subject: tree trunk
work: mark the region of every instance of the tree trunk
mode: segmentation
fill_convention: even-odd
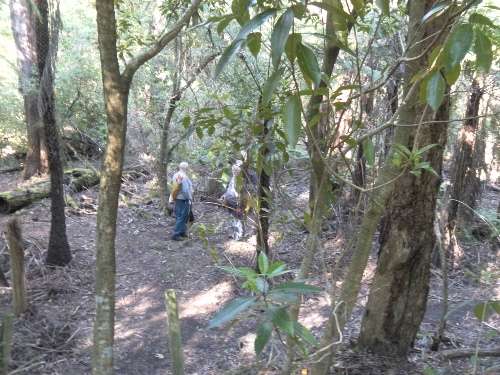
[[[27,138],[28,146],[26,159],[23,174],[23,178],[29,178],[37,173],[45,173],[48,169],[48,161],[47,154],[43,140],[43,125],[38,109],[38,91],[40,79],[36,64],[37,59],[36,40],[37,36],[35,30],[37,19],[30,1],[24,0],[10,0],[10,6],[12,29],[17,51],[17,64],[19,69],[20,89],[23,96],[24,104],[25,121],[27,128]]]
[[[454,158],[451,181],[451,188],[448,209],[447,237],[452,237],[459,222],[460,218],[470,219],[476,206],[477,197],[480,191],[480,173],[483,162],[484,156],[477,161],[475,159],[478,136],[479,119],[478,118],[480,104],[483,93],[476,80],[472,80],[472,90],[467,101],[465,117],[457,145],[457,151]]]
[[[117,42],[117,28],[114,8],[115,0],[96,0],[98,38],[107,122],[107,145],[101,167],[100,192],[97,220],[96,255],[95,312],[93,338],[92,375],[110,375],[114,374],[113,361],[116,263],[115,252],[116,224],[119,194],[124,157],[127,122],[128,99],[131,82],[136,71],[145,63],[162,51],[181,31],[199,7],[201,0],[195,0],[168,32],[163,35],[138,55],[130,59],[121,73],[118,59]]]
[[[29,309],[27,294],[24,260],[24,249],[22,243],[22,235],[21,226],[19,218],[14,218],[6,224],[6,234],[10,252],[11,277],[12,287],[12,299],[14,316],[18,316]]]
[[[384,231],[376,273],[371,287],[368,301],[364,312],[358,344],[378,354],[393,355],[407,357],[426,310],[430,273],[430,260],[435,241],[434,225],[437,199],[440,183],[440,178],[431,172],[423,171],[419,177],[409,173],[396,181],[386,209]],[[447,121],[449,117],[449,97],[436,113],[436,120],[440,122],[420,126],[416,132],[416,144],[420,148],[430,144],[438,144],[427,154],[427,160],[438,175],[441,175],[443,155],[447,136]],[[405,145],[411,149],[414,141],[410,140],[412,144]],[[412,215],[412,220],[408,220],[408,215]]]
[[[341,342],[345,325],[349,319],[358,296],[364,271],[366,267],[372,246],[375,233],[386,202],[392,190],[393,182],[402,172],[391,162],[395,153],[394,144],[398,143],[403,145],[407,144],[413,132],[412,128],[408,126],[398,126],[395,131],[393,143],[389,151],[383,167],[374,185],[378,187],[373,193],[371,198],[368,202],[357,238],[352,259],[342,286],[338,301],[332,303],[331,313],[319,347],[319,354],[312,366],[312,374],[317,375],[326,374],[333,360],[334,353]],[[408,2],[408,15],[409,19],[407,40],[411,41],[406,57],[415,57],[421,55],[431,43],[436,41],[432,38],[436,22],[432,21],[428,22],[422,27],[421,20],[432,5],[431,0],[427,0],[423,3],[415,2]],[[414,124],[422,110],[421,105],[415,104],[419,102],[417,85],[405,85],[402,103],[398,108],[395,114],[399,124],[405,125]],[[427,67],[427,60],[425,56],[420,59],[414,59],[405,63],[404,82],[409,82],[418,72]],[[442,20],[438,20],[443,28]]]
[[[38,67],[40,78],[40,110],[44,124],[45,142],[47,148],[50,171],[51,191],[51,224],[46,264],[52,266],[66,266],[70,262],[72,257],[66,232],[64,188],[63,179],[64,174],[61,163],[59,133],[57,127],[55,115],[55,105],[53,85],[54,78],[52,66],[57,48],[57,38],[53,33],[58,33],[60,26],[59,10],[57,5],[50,15],[47,0],[37,0],[36,4],[41,17],[37,18],[36,26]],[[53,32],[49,34],[49,24]]]

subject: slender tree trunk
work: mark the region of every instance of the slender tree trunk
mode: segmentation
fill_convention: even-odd
[[[27,140],[28,144],[27,155],[23,173],[24,178],[29,178],[37,173],[45,173],[48,169],[48,159],[47,154],[43,140],[43,124],[38,109],[38,96],[40,77],[37,73],[38,71],[36,63],[38,59],[36,45],[37,36],[35,30],[37,21],[36,16],[31,4],[36,3],[25,0],[10,0],[10,6],[12,29],[17,51],[17,63],[19,71],[20,90],[23,96],[25,119],[27,130]]]
[[[430,260],[435,241],[434,226],[437,200],[441,179],[431,172],[421,171],[422,175],[418,176],[409,173],[396,181],[386,209],[387,213],[382,243],[380,248],[378,265],[364,312],[358,344],[376,353],[407,357],[426,310],[430,273]],[[418,149],[430,144],[438,145],[429,151],[426,159],[439,176],[441,175],[443,155],[446,142],[449,116],[449,96],[435,115],[438,122],[420,126],[415,133],[415,143]],[[413,140],[406,146],[412,149]],[[408,220],[408,214],[412,215],[412,220]]]
[[[114,10],[115,0],[96,0],[96,6],[99,49],[100,53],[103,88],[107,118],[107,145],[101,169],[99,205],[97,215],[95,305],[95,313],[93,337],[92,375],[110,375],[114,374],[113,361],[116,263],[115,244],[119,193],[124,160],[127,123],[127,111],[130,86],[135,72],[145,63],[162,51],[181,31],[200,6],[201,0],[194,0],[171,29],[136,56],[130,59],[121,74],[118,60],[116,20]]]
[[[258,169],[259,171],[259,175],[257,191],[257,199],[259,203],[258,208],[258,216],[257,251],[263,251],[270,258],[269,250],[270,251],[268,242],[269,236],[269,200],[272,198],[267,195],[270,190],[270,175],[266,172],[266,168],[264,168],[265,162],[270,151],[266,145],[266,140],[268,132],[269,120],[265,119],[262,132],[260,135],[260,141],[263,146],[260,152],[259,158],[262,162]]]
[[[313,364],[312,369],[312,375],[322,375],[327,373],[337,348],[342,341],[344,328],[351,315],[361,284],[362,279],[368,260],[376,230],[386,202],[392,190],[393,182],[402,172],[393,164],[392,159],[395,152],[394,146],[391,146],[383,167],[374,185],[379,187],[374,191],[365,211],[356,243],[352,259],[342,286],[339,298],[337,303],[333,303],[330,317],[320,344],[320,348]],[[421,20],[434,3],[429,0],[423,3],[415,2],[408,2],[408,15],[409,19],[407,40],[411,43],[408,48],[407,57],[419,56],[434,41],[435,22],[429,22],[422,28]],[[416,119],[420,119],[422,112],[422,106],[418,104],[418,91],[415,85],[406,85],[403,94],[404,98],[395,115],[401,125],[415,124]],[[404,82],[410,82],[412,78],[427,65],[427,58],[422,58],[405,63]],[[404,145],[408,144],[413,132],[412,126],[401,126],[396,128],[393,145],[397,143]]]
[[[44,125],[45,141],[48,151],[51,187],[51,224],[46,264],[56,266],[66,266],[71,260],[71,253],[66,232],[64,187],[63,180],[64,176],[60,154],[59,133],[57,127],[55,115],[55,106],[53,84],[54,79],[52,66],[57,48],[57,38],[49,32],[49,25],[52,26],[53,33],[58,33],[60,27],[59,10],[57,6],[50,10],[48,0],[37,0],[36,4],[40,14],[36,23],[37,47],[38,65],[40,80],[40,109]]]

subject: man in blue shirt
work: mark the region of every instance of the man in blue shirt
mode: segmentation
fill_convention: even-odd
[[[176,180],[180,185],[180,189],[175,199],[175,208],[176,222],[172,236],[172,240],[177,241],[181,241],[185,238],[187,238],[186,227],[190,209],[191,202],[193,198],[193,191],[192,184],[187,175],[189,167],[187,162],[181,162],[179,165],[179,171],[174,174],[172,180],[175,184]]]

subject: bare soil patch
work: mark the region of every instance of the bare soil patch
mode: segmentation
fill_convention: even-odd
[[[250,320],[231,327],[226,326],[211,330],[204,329],[212,315],[233,298],[245,294],[240,281],[214,267],[219,264],[239,267],[251,267],[255,261],[255,240],[251,222],[247,226],[247,236],[244,241],[236,242],[227,237],[227,214],[223,209],[195,198],[194,207],[196,222],[192,227],[189,241],[175,242],[169,240],[175,219],[160,214],[159,199],[151,196],[150,192],[155,189],[154,178],[149,174],[124,184],[124,198],[120,199],[116,244],[117,275],[116,284],[115,373],[119,375],[170,375],[164,292],[168,289],[176,290],[179,303],[186,372],[193,375],[238,374],[278,374],[283,349],[277,341],[257,360],[253,352],[255,322]],[[73,256],[70,267],[52,270],[44,267],[50,222],[50,203],[48,199],[37,202],[15,214],[0,216],[1,227],[16,214],[22,223],[31,311],[15,320],[10,374],[47,374],[82,375],[91,373],[92,329],[94,313],[93,293],[95,262],[95,234],[98,187],[73,195],[81,210],[67,209],[67,231]],[[377,356],[353,350],[365,298],[361,296],[344,338],[345,345],[336,359],[331,374],[423,374],[424,365],[442,369],[443,374],[472,374],[469,358],[446,358],[439,352],[429,352],[430,337],[437,329],[440,314],[441,282],[439,270],[433,270],[428,312],[413,352],[407,360]],[[465,268],[478,272],[478,264],[498,273],[500,250],[492,241],[474,242],[470,239],[468,246],[462,245],[458,268],[450,273],[450,307],[457,306],[464,301],[480,301],[484,299],[500,299],[500,287],[497,280],[479,282],[463,274]],[[500,334],[486,336],[500,327],[498,316],[492,316],[485,325],[480,325],[468,305],[450,315],[446,334],[449,339],[440,349],[500,346]],[[291,269],[298,268],[307,234],[288,221],[275,223],[272,244],[276,260],[284,260]],[[323,261],[330,272],[344,247],[340,220],[325,227],[323,257],[318,256],[310,282],[324,287]],[[302,310],[301,321],[319,338],[329,310],[328,295],[320,293],[307,297]],[[284,212],[305,198],[306,186],[292,184],[286,187],[291,198],[277,209]],[[1,175],[0,192],[30,182],[21,180],[17,172]],[[11,293],[9,288],[0,288],[0,315],[11,310]],[[0,266],[9,279],[8,247],[3,237],[0,241]],[[366,273],[362,293],[368,293],[370,278],[376,263],[376,250]],[[476,374],[500,363],[500,357],[485,357]],[[497,205],[498,193],[486,190],[482,200],[492,207]],[[296,374],[306,374],[307,362],[299,362]],[[202,180],[195,180],[195,185],[202,190]],[[202,224],[206,227],[205,236],[199,231]]]

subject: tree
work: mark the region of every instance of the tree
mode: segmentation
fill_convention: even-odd
[[[37,55],[36,40],[36,27],[38,12],[32,1],[24,0],[10,0],[11,19],[13,35],[17,50],[17,63],[19,70],[20,89],[24,100],[24,110],[27,133],[28,147],[26,160],[23,173],[24,178],[29,178],[37,173],[45,173],[48,169],[48,157],[43,140],[43,129],[42,120],[39,114],[38,107],[38,95],[40,80],[39,70],[37,66],[39,60]]]
[[[57,38],[61,25],[59,14],[58,3],[52,4],[56,6],[49,10],[49,4],[47,0],[37,0],[35,3],[40,15],[36,21],[36,47],[38,63],[38,73],[40,77],[40,106],[39,110],[44,123],[45,142],[48,153],[51,187],[51,225],[48,250],[45,264],[56,266],[66,266],[71,260],[71,252],[66,233],[65,212],[65,204],[63,178],[64,174],[60,154],[59,134],[55,114],[55,105],[53,85],[54,80],[53,73],[53,66],[57,49]]]
[[[94,331],[94,340],[92,360],[92,373],[96,375],[113,374],[113,358],[116,266],[115,251],[116,224],[119,193],[124,160],[124,155],[127,126],[127,111],[130,86],[135,73],[143,64],[155,56],[182,31],[199,7],[201,0],[194,0],[169,30],[161,35],[141,52],[129,60],[120,72],[119,55],[117,45],[117,21],[115,15],[115,0],[97,0],[96,4],[99,48],[101,59],[102,78],[107,118],[107,144],[101,168],[100,193],[97,217],[96,260],[95,310]]]

